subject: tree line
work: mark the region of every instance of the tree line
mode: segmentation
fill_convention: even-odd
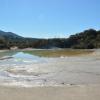
[[[100,31],[97,31],[93,29],[89,29],[79,33],[76,33],[75,35],[71,35],[69,38],[64,37],[66,38],[60,38],[44,39],[28,38],[20,37],[19,35],[17,38],[17,34],[14,38],[14,33],[12,37],[10,34],[10,36],[8,35],[0,36],[0,49],[10,49],[10,48],[15,46],[21,49],[26,48],[40,48],[44,49],[57,48],[66,48],[81,49],[87,49],[100,48]]]

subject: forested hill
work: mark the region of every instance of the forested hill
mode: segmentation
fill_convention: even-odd
[[[61,38],[45,39],[30,38],[26,38],[15,34],[16,33],[8,32],[0,31],[0,49],[10,49],[11,47],[15,47],[15,46],[22,49],[23,48],[40,48],[44,49],[55,48],[68,48],[83,49],[87,49],[100,48],[100,31],[97,31],[93,29],[88,29],[90,30],[86,30],[82,32],[78,33],[74,35],[72,35],[68,38],[64,37],[66,38]]]

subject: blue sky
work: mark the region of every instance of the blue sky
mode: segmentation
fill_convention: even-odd
[[[86,29],[93,28],[98,30],[99,28],[100,30],[100,0],[0,0],[0,29],[4,31],[11,31],[18,34],[22,36],[31,37],[41,38],[56,37],[66,37],[70,35],[70,34],[74,34],[78,32],[82,31]]]

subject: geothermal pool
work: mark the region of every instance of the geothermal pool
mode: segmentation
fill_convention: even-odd
[[[94,52],[90,54],[79,55],[69,56],[60,56],[54,57],[48,56],[50,57],[41,56],[25,52],[18,50],[20,51],[10,51],[0,52],[0,57],[10,57],[12,58],[0,60],[0,85],[15,86],[29,87],[40,86],[56,86],[69,85],[73,85],[90,84],[100,84],[100,52],[99,50]],[[34,53],[34,50],[33,51]]]

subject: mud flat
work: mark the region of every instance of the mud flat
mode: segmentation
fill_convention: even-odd
[[[0,100],[100,100],[100,86],[98,85],[92,85],[94,86],[89,85],[87,86],[71,86],[55,87],[40,87],[26,88],[6,87],[0,87]]]
[[[94,50],[94,52],[88,55],[89,54],[79,56],[69,57],[64,57],[56,58],[40,59],[40,62],[36,62],[34,64],[32,60],[31,64],[30,62],[24,62],[28,60],[26,59],[18,59],[16,62],[16,58],[2,61],[0,63],[1,64],[0,67],[1,68],[0,73],[0,100],[100,100],[100,50],[98,49],[99,50]],[[29,61],[31,61],[31,58],[32,57],[27,58],[30,59]],[[42,60],[42,64],[41,62]]]

